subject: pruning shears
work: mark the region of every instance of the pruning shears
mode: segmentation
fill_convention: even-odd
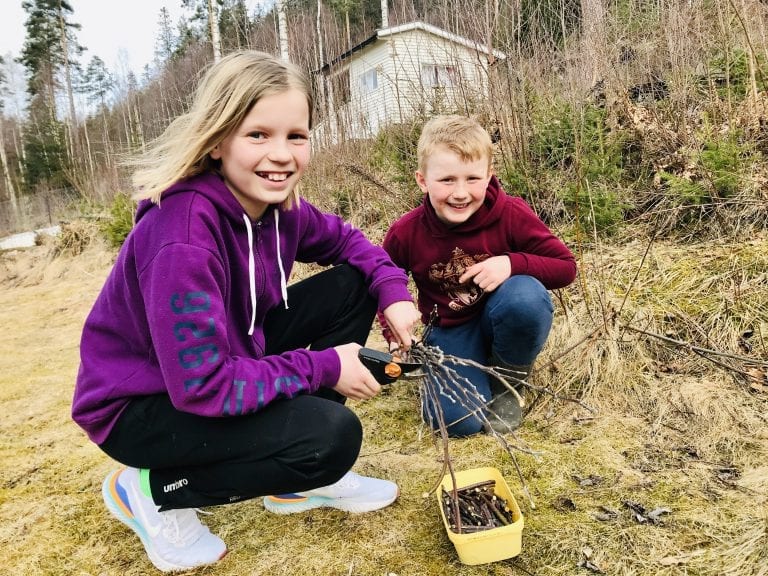
[[[360,360],[372,374],[377,381],[383,385],[392,383],[402,377],[409,375],[412,377],[417,377],[423,375],[415,372],[424,367],[421,362],[414,362],[406,361],[395,355],[369,348],[364,347],[359,350],[358,355]]]
[[[378,351],[370,348],[362,347],[358,353],[358,357],[379,383],[383,385],[392,383],[402,377],[418,378],[425,375],[425,363],[402,358],[400,355]],[[437,305],[435,305],[429,317],[429,321],[420,341],[414,341],[413,345],[416,349],[426,341],[427,337],[438,320]]]

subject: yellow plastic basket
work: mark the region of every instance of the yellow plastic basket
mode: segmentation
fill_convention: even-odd
[[[473,484],[489,480],[495,480],[495,494],[505,499],[513,517],[513,523],[509,525],[473,533],[461,534],[451,530],[442,505],[440,488],[436,491],[438,506],[445,529],[457,552],[460,561],[465,564],[474,565],[495,562],[517,556],[521,550],[524,519],[518,505],[501,473],[495,468],[487,467],[455,472],[457,489]],[[450,475],[445,475],[439,486],[450,492],[453,488],[453,482]]]

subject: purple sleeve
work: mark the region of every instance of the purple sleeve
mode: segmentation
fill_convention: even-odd
[[[220,259],[208,250],[175,243],[162,249],[141,275],[140,279],[154,351],[172,402],[179,410],[206,416],[230,416],[255,412],[278,397],[292,397],[304,391],[315,391],[324,383],[337,382],[340,371],[340,361],[334,349],[316,352],[302,349],[278,355],[255,358],[234,352],[230,343],[225,294],[226,278]]]
[[[406,273],[395,264],[384,249],[371,243],[360,230],[336,216],[322,213],[309,203],[302,201],[303,231],[299,248],[299,256],[302,261],[319,263],[324,265],[346,263],[358,269],[364,276],[371,295],[376,298],[380,311],[397,301],[413,301],[407,287],[408,279]]]
[[[407,274],[407,267],[403,264],[399,254],[398,246],[399,244],[395,232],[398,223],[396,221],[390,228],[385,236],[382,247],[395,264]],[[387,343],[393,342],[395,338],[393,333],[381,311],[377,313],[377,319],[381,327],[382,335]]]

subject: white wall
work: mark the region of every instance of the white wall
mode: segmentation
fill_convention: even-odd
[[[374,137],[379,129],[389,124],[407,121],[419,112],[428,115],[462,110],[467,101],[474,101],[484,97],[487,80],[487,58],[484,54],[426,31],[415,29],[380,38],[351,56],[346,69],[350,83],[350,102],[337,110],[344,135],[338,135],[329,128],[329,121],[315,131],[324,139],[336,142],[339,137],[345,139]],[[456,71],[458,85],[444,88],[425,86],[422,80],[422,68],[424,64],[451,67]],[[365,89],[361,77],[376,70],[376,89]]]

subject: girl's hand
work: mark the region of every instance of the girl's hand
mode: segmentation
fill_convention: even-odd
[[[508,256],[504,255],[489,258],[466,269],[458,281],[463,284],[471,280],[480,288],[486,292],[492,292],[502,283],[511,276],[512,271],[510,261]]]
[[[406,301],[400,301],[392,304],[383,310],[383,314],[400,348],[408,351],[413,341],[412,333],[415,327],[420,321],[421,315],[412,302]]]
[[[335,347],[341,363],[341,370],[338,382],[333,389],[348,398],[356,400],[363,400],[372,398],[380,392],[381,387],[370,372],[360,361],[358,357],[358,350],[362,347],[354,342]]]

